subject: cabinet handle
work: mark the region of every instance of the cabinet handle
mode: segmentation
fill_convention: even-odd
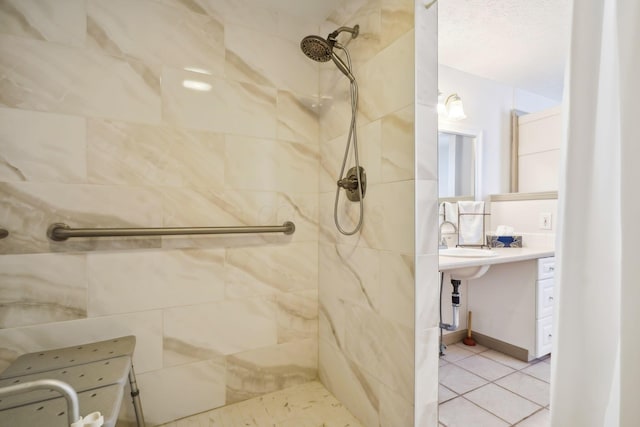
[[[554,299],[554,297],[553,296],[549,296],[548,299],[549,301],[553,301]]]
[[[548,268],[549,271],[554,271],[555,269],[555,267],[553,266],[551,266],[549,267]]]

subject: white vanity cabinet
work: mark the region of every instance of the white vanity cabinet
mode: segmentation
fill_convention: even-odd
[[[473,331],[492,341],[492,346],[501,345],[499,349],[522,359],[531,360],[551,353],[553,322],[553,301],[555,257],[535,259],[493,265],[484,276],[468,281],[468,307],[473,313]],[[507,351],[509,347],[514,351]]]
[[[554,289],[555,257],[538,259],[538,272],[536,284],[537,301],[536,308],[536,349],[535,357],[537,358],[550,353],[552,348],[553,318],[553,311],[554,301],[553,297]]]

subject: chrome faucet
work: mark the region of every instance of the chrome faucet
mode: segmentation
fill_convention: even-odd
[[[448,246],[446,242],[446,240],[442,235],[442,229],[445,224],[450,224],[453,228],[453,233],[457,232],[457,228],[455,224],[450,221],[446,220],[445,220],[440,224],[439,231],[439,249],[444,249],[448,248]]]

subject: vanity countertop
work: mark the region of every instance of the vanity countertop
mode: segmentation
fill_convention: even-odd
[[[492,248],[491,250],[497,252],[498,256],[488,257],[461,257],[439,256],[439,271],[446,271],[466,267],[472,267],[486,265],[490,265],[522,261],[540,258],[550,257],[555,255],[555,250],[548,248],[528,248]]]

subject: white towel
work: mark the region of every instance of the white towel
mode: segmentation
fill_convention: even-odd
[[[483,234],[485,217],[484,212],[484,201],[459,201],[458,204],[459,220],[458,229],[460,245],[477,245],[484,244],[484,238]],[[478,215],[463,215],[465,214],[480,214]]]

